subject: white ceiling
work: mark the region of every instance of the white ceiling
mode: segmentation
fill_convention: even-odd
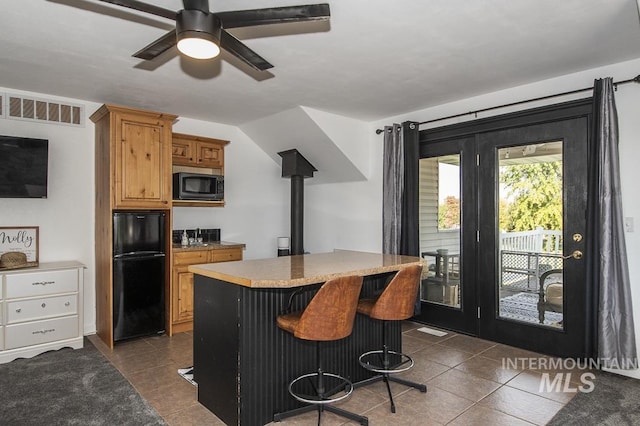
[[[166,112],[209,121],[239,125],[302,105],[368,122],[448,102],[569,73],[640,57],[640,24],[636,0],[353,0],[329,1],[332,15],[329,24],[312,23],[233,30],[234,34],[275,66],[270,72],[258,74],[228,55],[205,63],[179,57],[175,49],[149,63],[130,56],[171,28],[173,21],[92,0],[22,0],[4,4],[0,19],[0,86],[97,102],[105,102]],[[237,10],[314,3],[302,0],[211,0],[210,6],[213,11]],[[180,0],[146,0],[174,11],[183,8]]]

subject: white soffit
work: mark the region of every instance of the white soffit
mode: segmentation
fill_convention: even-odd
[[[277,153],[295,148],[301,154],[318,170],[311,179],[306,180],[310,184],[348,182],[366,180],[366,173],[360,169],[352,159],[364,157],[364,162],[368,161],[368,151],[361,153],[357,152],[359,148],[366,149],[366,141],[354,143],[345,135],[336,143],[318,122],[324,121],[331,130],[329,132],[335,134],[342,121],[320,112],[313,112],[317,122],[301,107],[297,107],[241,125],[240,129],[277,163],[281,165],[281,158]],[[339,145],[345,146],[349,145],[352,152],[350,158],[340,149]],[[365,125],[361,124],[362,129],[359,128],[352,133],[359,133],[363,135]],[[358,160],[358,165],[362,166],[363,160]]]

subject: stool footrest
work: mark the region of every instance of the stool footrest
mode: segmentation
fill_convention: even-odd
[[[392,351],[375,350],[364,353],[359,358],[359,362],[362,367],[373,372],[385,374],[392,374],[406,371],[413,367],[414,363],[413,359],[409,356],[400,352]]]
[[[344,377],[331,373],[321,372],[323,373],[316,372],[300,376],[292,381],[289,385],[289,393],[297,400],[304,403],[317,405],[318,404],[328,404],[340,401],[348,397],[353,391],[353,383]],[[321,378],[323,385],[323,389],[318,389],[318,383]],[[304,391],[305,386],[302,382],[306,382],[306,388],[309,392]]]

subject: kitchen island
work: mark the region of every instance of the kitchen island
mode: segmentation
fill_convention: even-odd
[[[294,377],[316,370],[315,343],[298,339],[276,327],[276,317],[284,312],[303,309],[323,282],[334,278],[350,275],[364,276],[362,298],[379,292],[401,267],[423,263],[422,258],[416,257],[339,250],[329,253],[325,253],[189,266],[189,271],[195,274],[194,306],[194,378],[198,386],[198,401],[229,425],[261,425],[271,422],[274,414],[300,406],[288,393],[287,386]],[[358,357],[361,353],[382,347],[382,324],[357,314],[351,336],[335,342],[326,342],[322,347],[325,370],[343,375],[355,382],[371,377],[371,373],[360,367]],[[392,350],[401,350],[401,335],[400,324],[393,324],[387,337]]]

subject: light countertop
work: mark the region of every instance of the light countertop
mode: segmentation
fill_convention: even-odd
[[[419,257],[341,250],[336,250],[329,253],[324,253],[277,257],[273,258],[193,265],[187,267],[190,272],[204,276],[252,288],[288,288],[318,283],[342,276],[351,275],[365,276],[397,271],[403,267],[415,264],[424,264],[424,260]]]

